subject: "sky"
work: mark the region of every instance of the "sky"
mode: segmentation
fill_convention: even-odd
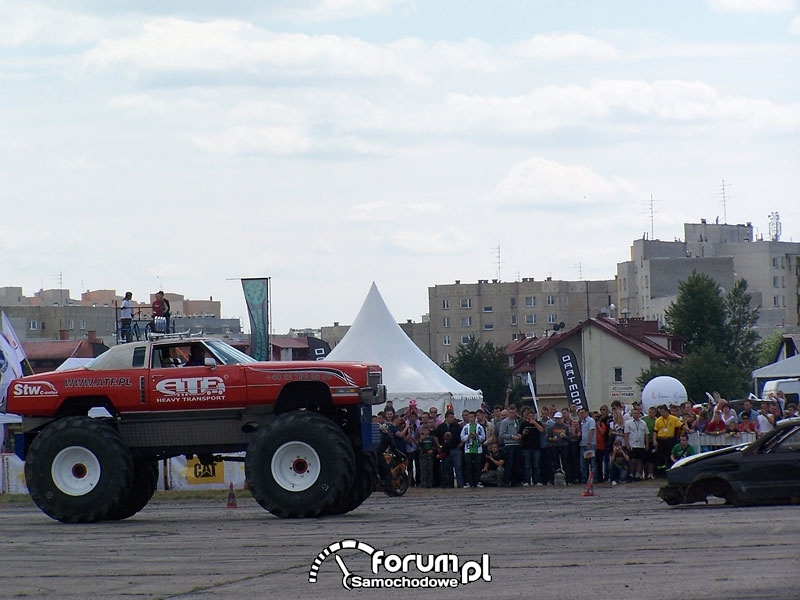
[[[248,318],[238,277],[271,277],[273,333],[353,321],[374,280],[397,321],[418,320],[428,311],[428,286],[485,279],[612,279],[636,238],[681,239],[684,222],[752,223],[757,235],[768,235],[768,214],[779,212],[785,241],[800,241],[800,7],[797,0],[609,0],[602,2],[419,0],[120,0],[6,0],[0,4],[0,250],[0,286],[21,286],[28,297],[40,289],[67,288],[75,299],[86,289],[130,290],[139,301],[160,288],[189,298],[221,300],[223,317]]]

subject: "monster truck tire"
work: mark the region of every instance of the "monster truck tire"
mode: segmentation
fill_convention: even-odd
[[[361,453],[357,459],[355,480],[350,490],[345,492],[344,498],[326,513],[330,515],[335,515],[344,514],[353,510],[361,505],[371,494],[374,490],[378,480],[376,463],[376,459],[374,453],[369,454]]]
[[[108,514],[106,518],[109,520],[122,520],[134,515],[144,508],[152,497],[157,487],[159,471],[157,461],[137,460],[134,463],[134,471],[133,482],[131,490],[127,497],[123,500],[118,509]]]
[[[62,522],[94,522],[103,519],[118,509],[130,492],[134,476],[133,461],[130,452],[117,432],[102,420],[80,416],[61,419],[50,424],[34,438],[25,460],[25,474],[27,486],[34,503],[48,516]]]
[[[245,472],[252,495],[260,505],[274,515],[285,518],[316,517],[332,509],[352,486],[355,475],[355,460],[352,445],[342,430],[332,421],[316,413],[297,411],[281,414],[259,430],[248,447],[245,460]]]

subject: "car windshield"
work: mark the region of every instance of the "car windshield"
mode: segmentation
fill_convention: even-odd
[[[207,341],[206,344],[221,361],[225,364],[237,364],[257,362],[255,359],[241,351],[221,341]]]

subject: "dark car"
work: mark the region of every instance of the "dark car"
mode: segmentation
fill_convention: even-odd
[[[706,501],[709,496],[719,497],[732,505],[800,503],[800,417],[779,421],[772,431],[750,443],[694,455],[677,461],[666,473],[668,485],[661,487],[657,495],[670,505],[687,504]]]

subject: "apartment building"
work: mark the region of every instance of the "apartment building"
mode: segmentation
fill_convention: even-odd
[[[437,363],[446,364],[456,355],[458,346],[473,337],[483,343],[490,342],[503,349],[512,341],[521,337],[538,337],[573,326],[589,318],[608,313],[617,296],[617,284],[615,279],[596,281],[566,281],[547,279],[523,278],[519,281],[480,280],[476,283],[463,283],[457,280],[454,284],[435,285],[429,288],[430,357]]]
[[[21,287],[0,287],[0,306],[7,314],[21,340],[59,340],[73,339],[95,335],[104,337],[108,343],[114,343],[117,331],[118,307],[122,297],[114,290],[94,290],[83,292],[80,299],[72,298],[69,289],[38,290],[33,296],[25,296]],[[188,300],[182,294],[169,293],[164,296],[170,301],[172,314],[176,330],[198,332],[215,335],[242,333],[240,319],[220,319],[221,303],[210,298],[206,300]],[[134,298],[135,318],[141,321],[142,332],[150,316],[150,309],[154,294],[143,301]]]
[[[800,322],[800,243],[780,241],[780,224],[775,214],[769,228],[771,233],[767,239],[754,237],[752,223],[731,225],[705,222],[684,224],[684,240],[667,241],[643,239],[635,240],[631,248],[631,260],[617,264],[618,298],[618,317],[639,317],[663,323],[664,312],[677,297],[679,282],[686,279],[693,271],[709,275],[725,290],[730,290],[737,279],[744,278],[747,282],[753,305],[760,307],[759,334],[763,337],[775,331],[796,331]]]

